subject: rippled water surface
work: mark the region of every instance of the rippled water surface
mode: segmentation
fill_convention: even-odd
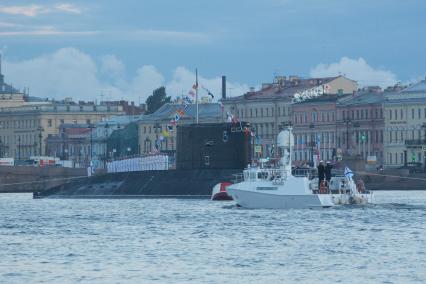
[[[181,283],[185,282],[202,283],[420,283],[426,283],[426,192],[375,192],[377,205],[365,207],[351,207],[313,210],[248,210],[234,207],[232,202],[213,202],[206,200],[147,199],[143,200],[72,200],[50,199],[34,200],[27,194],[0,194],[0,283],[152,283]]]

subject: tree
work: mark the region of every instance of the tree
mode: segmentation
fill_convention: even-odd
[[[171,99],[171,97],[166,95],[166,91],[164,86],[163,86],[153,91],[153,94],[147,98],[146,103],[147,110],[146,114],[150,114],[153,113],[166,103],[170,103]]]

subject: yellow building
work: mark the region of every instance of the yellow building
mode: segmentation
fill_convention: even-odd
[[[24,159],[37,155],[45,155],[45,139],[50,135],[55,135],[59,134],[59,126],[66,123],[81,124],[91,124],[109,118],[110,116],[123,114],[122,107],[118,106],[97,105],[86,103],[81,103],[77,104],[73,103],[42,102],[15,107],[0,107],[0,157],[12,157]]]

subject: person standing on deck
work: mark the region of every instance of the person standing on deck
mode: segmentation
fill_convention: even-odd
[[[325,168],[322,160],[321,160],[317,168],[318,172],[318,190],[320,187],[320,185],[323,180],[324,180],[325,174]]]
[[[327,182],[328,185],[330,185],[331,177],[331,171],[333,167],[333,165],[331,165],[330,161],[328,161],[326,162],[325,171],[325,178]]]

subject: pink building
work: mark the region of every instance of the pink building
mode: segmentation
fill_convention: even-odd
[[[336,110],[336,105],[339,98],[346,97],[343,95],[324,95],[319,97],[293,104],[293,131],[295,139],[295,146],[293,159],[296,165],[307,163],[314,166],[314,160],[331,160],[336,157],[337,137]]]
[[[337,106],[337,131],[338,135],[337,142],[337,151],[352,156],[359,156],[366,160],[368,156],[376,156],[378,164],[383,164],[383,141],[384,123],[383,106],[385,99],[384,93],[380,91],[370,91],[366,92],[360,92],[350,97],[339,99]]]
[[[347,95],[326,95],[294,104],[293,107],[293,119],[295,142],[294,154],[293,159],[296,165],[306,163],[313,165],[315,160],[331,160],[342,159],[344,155],[351,156],[358,156],[365,160],[370,156],[376,156],[376,159],[379,164],[383,164],[383,142],[384,120],[383,113],[384,93],[376,91],[361,92]]]

